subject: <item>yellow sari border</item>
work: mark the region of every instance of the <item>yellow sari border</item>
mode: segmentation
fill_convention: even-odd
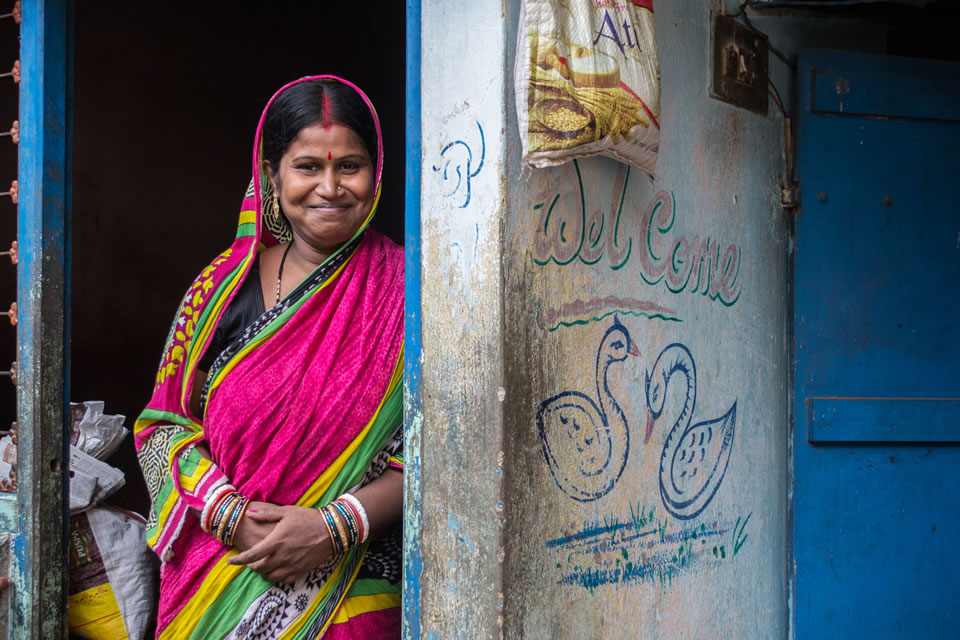
[[[396,593],[382,593],[369,595],[354,596],[345,599],[333,620],[333,624],[340,624],[348,622],[350,618],[366,613],[374,612],[401,606],[401,595]]]
[[[201,356],[200,349],[195,349],[189,352],[186,373],[183,377],[180,396],[180,402],[185,415],[192,416],[189,399],[186,394],[193,382],[193,376]],[[194,341],[198,344],[204,344],[215,329],[216,322],[207,321],[196,336]],[[217,318],[230,296],[221,295],[210,312],[209,319]],[[234,276],[228,286],[228,290],[233,291],[246,272],[249,265],[245,264],[243,268],[236,269]],[[252,244],[244,263],[250,262],[256,253],[255,248]]]
[[[188,637],[205,609],[220,596],[230,583],[245,567],[227,564],[227,559],[238,553],[234,548],[225,554],[210,571],[200,587],[190,600],[166,627],[161,638],[181,638]],[[313,506],[319,501],[373,426],[387,400],[396,389],[402,380],[404,365],[404,350],[401,346],[397,361],[386,392],[372,418],[360,433],[324,472],[318,479],[296,503],[297,506]],[[336,583],[332,575],[323,589],[329,588]],[[361,563],[357,562],[357,572]]]

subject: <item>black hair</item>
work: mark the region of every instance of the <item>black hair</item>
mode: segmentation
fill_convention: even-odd
[[[372,163],[376,168],[378,151],[376,127],[370,108],[358,92],[351,87],[335,80],[304,81],[289,88],[279,95],[269,107],[263,125],[263,158],[268,161],[275,172],[290,145],[302,129],[317,123],[326,122],[338,123],[351,129],[360,137],[369,153]],[[324,113],[325,107],[331,113]]]

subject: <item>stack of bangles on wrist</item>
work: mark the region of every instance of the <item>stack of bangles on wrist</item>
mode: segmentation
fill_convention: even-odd
[[[369,524],[365,510],[359,500],[348,492],[325,506],[319,508],[336,553],[341,554],[354,547],[365,542],[369,536]]]
[[[242,517],[248,506],[250,501],[239,493],[234,487],[226,485],[208,500],[201,515],[201,522],[203,530],[213,535],[226,546],[232,547]]]

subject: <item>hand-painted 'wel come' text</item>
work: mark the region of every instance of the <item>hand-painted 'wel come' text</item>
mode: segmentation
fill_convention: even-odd
[[[630,169],[622,164],[614,176],[614,195],[608,214],[597,208],[588,208],[579,164],[574,161],[580,200],[573,206],[557,192],[552,199],[533,204],[540,217],[535,232],[533,258],[535,263],[542,266],[552,263],[563,266],[578,262],[588,265],[597,264],[606,254],[610,269],[636,268],[645,283],[652,286],[661,285],[676,294],[685,291],[702,294],[729,307],[736,303],[742,291],[740,278],[741,250],[737,244],[726,244],[708,236],[683,234],[679,232],[678,215],[674,195],[666,191],[657,192],[636,223],[634,216],[625,215],[624,208]]]

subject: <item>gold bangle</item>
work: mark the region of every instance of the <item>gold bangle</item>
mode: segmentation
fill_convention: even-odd
[[[343,551],[346,552],[349,548],[349,543],[350,539],[347,534],[346,530],[346,526],[343,520],[343,516],[336,508],[332,508],[330,512],[334,519],[338,532],[343,543]]]
[[[236,509],[238,500],[242,500],[242,496],[238,493],[232,496],[228,499],[228,503],[224,511],[224,515],[221,519],[216,534],[217,539],[226,544],[225,539],[229,526],[229,522],[234,511]]]
[[[329,538],[332,546],[335,552],[337,547],[336,543],[334,539],[334,535],[326,516],[324,511],[324,507],[319,507],[317,510],[320,512],[321,518],[328,533]]]

